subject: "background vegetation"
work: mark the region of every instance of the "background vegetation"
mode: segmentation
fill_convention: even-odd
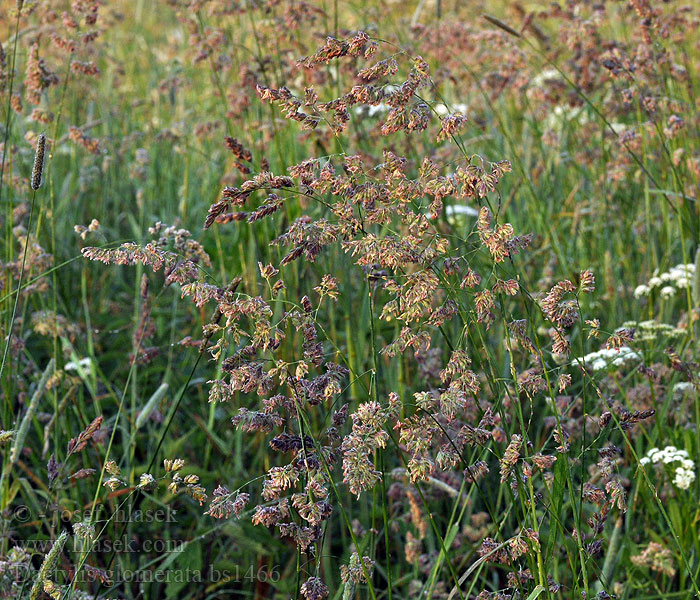
[[[0,1],[0,200],[2,204],[2,475],[0,481],[0,596],[10,598],[398,598],[690,598],[700,591],[699,490],[694,468],[700,448],[697,326],[700,286],[695,267],[699,227],[698,7],[677,2],[411,2],[189,1]],[[37,140],[47,137],[41,186],[31,189]]]

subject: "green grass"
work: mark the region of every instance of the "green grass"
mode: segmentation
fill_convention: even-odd
[[[94,78],[71,72],[68,56],[53,47],[48,35],[71,3],[25,3],[15,52],[15,2],[4,1],[0,37],[9,65],[17,61],[12,90],[26,92],[29,44],[41,24],[40,54],[61,81],[42,92],[41,107],[54,113],[53,122],[41,124],[9,108],[9,74],[0,100],[1,138],[7,140],[0,194],[4,209],[2,315],[3,338],[13,331],[2,375],[2,429],[16,432],[2,450],[0,556],[25,568],[23,577],[0,572],[1,592],[29,598],[35,571],[62,530],[71,534],[57,564],[61,597],[140,598],[297,597],[308,576],[321,576],[334,598],[465,598],[506,589],[508,576],[528,568],[533,576],[515,587],[522,599],[592,597],[604,591],[619,598],[692,598],[700,583],[697,480],[684,490],[673,484],[673,472],[639,466],[650,448],[674,445],[696,460],[700,451],[698,389],[674,394],[673,385],[689,381],[697,387],[697,281],[671,298],[634,296],[634,288],[679,263],[694,263],[698,245],[697,49],[691,26],[672,27],[673,37],[653,31],[651,50],[671,58],[612,80],[602,63],[605,39],[635,51],[640,34],[638,15],[625,5],[609,3],[595,30],[602,40],[581,52],[591,52],[591,84],[579,78],[583,59],[556,37],[576,29],[563,17],[534,16],[545,43],[526,26],[511,2],[488,8],[498,19],[487,21],[479,4],[425,3],[416,15],[426,31],[408,27],[419,3],[311,3],[320,10],[315,19],[290,28],[283,20],[296,3],[271,3],[221,15],[210,1],[194,13],[183,3],[118,2],[99,7],[100,37],[73,58],[96,61],[102,73]],[[511,223],[516,235],[534,234],[530,247],[496,263],[480,240],[474,216],[450,217],[451,206],[467,203],[451,194],[431,228],[450,248],[427,268],[439,283],[427,306],[454,301],[456,315],[439,326],[427,325],[425,315],[409,326],[428,332],[434,354],[382,353],[407,323],[380,315],[394,295],[374,279],[393,278],[401,295],[417,265],[365,270],[335,242],[315,259],[279,264],[290,248],[269,244],[301,216],[339,221],[329,210],[343,194],[274,190],[286,199],[281,211],[263,220],[202,227],[224,185],[239,186],[268,164],[275,176],[307,158],[365,157],[368,183],[380,181],[384,149],[407,159],[406,176],[414,180],[426,156],[446,175],[467,162],[508,160],[512,166],[490,193],[467,204],[490,207],[496,226]],[[278,350],[259,353],[266,370],[277,360],[292,374],[303,357],[303,332],[281,320],[308,295],[324,358],[349,369],[331,401],[297,406],[274,432],[245,432],[230,423],[241,407],[262,411],[257,394],[236,393],[228,402],[209,402],[209,380],[224,378],[225,359],[240,347],[230,330],[219,357],[178,344],[186,335],[199,340],[216,304],[197,307],[146,265],[106,266],[81,257],[83,246],[115,248],[122,242],[148,243],[155,222],[186,228],[211,257],[211,266],[200,265],[203,281],[224,288],[240,276],[239,297],[262,296],[285,336]],[[292,459],[270,449],[269,440],[282,432],[307,436],[319,447],[334,410],[373,401],[385,408],[392,391],[400,396],[400,414],[386,418],[384,444],[369,456],[382,481],[356,498],[343,479],[341,450],[334,465],[322,456],[316,471],[334,508],[313,553],[302,551],[275,528],[250,523],[267,471]],[[347,131],[333,136],[325,122],[309,134],[274,105],[259,100],[249,79],[273,88],[286,85],[297,95],[312,83],[325,102],[362,83],[353,74],[375,60],[340,58],[306,72],[293,63],[322,45],[327,34],[345,39],[362,29],[378,42],[378,59],[396,53],[400,71],[380,82],[401,84],[418,54],[431,66],[432,83],[417,91],[416,101],[466,105],[467,124],[446,142],[435,142],[440,123],[435,113],[426,132],[377,134],[382,116],[351,115]],[[465,350],[480,384],[478,393],[465,396],[462,423],[477,427],[488,405],[495,415],[491,440],[458,448],[456,463],[414,483],[405,476],[411,456],[394,421],[415,415],[439,432],[449,427],[439,406],[422,405],[414,393],[447,387],[437,378],[455,348]],[[679,328],[670,338],[631,342],[654,376],[629,367],[585,373],[576,366],[627,321],[655,320]],[[542,300],[556,282],[577,279],[586,268],[595,274],[596,290],[572,295],[578,316],[566,330],[572,350],[565,360],[554,356]],[[191,495],[170,493],[163,459],[184,458],[183,476],[195,473],[209,497],[218,485],[252,495],[241,518],[213,519]],[[601,509],[584,497],[584,481],[606,488],[596,466],[608,442],[622,449],[609,466],[625,492],[627,510],[612,501],[597,536],[586,523]],[[474,295],[444,264],[444,258],[464,261],[481,274],[484,288],[512,277],[520,286],[514,297],[497,292],[490,326],[480,318]],[[536,452],[558,456],[551,468],[535,472],[514,489],[499,477],[499,461],[514,433],[524,436],[516,475]],[[31,143],[41,131],[56,142],[45,164],[43,185],[33,198],[28,184],[34,154]],[[364,208],[355,208],[365,234],[406,239],[408,226],[395,215],[375,226]],[[370,583],[343,584],[340,571],[356,548],[374,561],[374,569],[356,568]],[[511,565],[491,561],[527,528],[540,534]],[[252,150],[251,175],[240,175],[223,141],[225,134]],[[652,541],[666,549],[673,573],[654,570],[636,560]],[[105,422],[83,451],[70,454],[66,446],[100,414]],[[68,139],[68,126],[79,126],[101,144],[95,155]],[[286,288],[274,297],[257,264],[279,267]],[[313,291],[325,273],[338,278],[337,302]],[[223,42],[201,61],[195,36],[212,36],[217,31]],[[81,549],[72,526],[84,520],[96,528],[95,538]],[[532,79],[553,68],[547,99],[533,91]],[[465,468],[481,459],[491,470],[474,484],[465,477]],[[526,318],[532,354],[507,325]],[[657,414],[627,429],[627,412],[648,408]],[[407,534],[421,539],[420,560],[406,559]],[[123,484],[109,490],[107,460],[116,461]],[[526,374],[543,364],[539,389],[529,393]],[[414,213],[428,213],[429,198],[418,196],[406,204]],[[94,219],[101,225],[82,240],[73,229]],[[569,453],[556,452],[562,427],[572,435]],[[39,381],[52,358],[59,376],[46,386]],[[675,136],[663,134],[674,114],[686,122]],[[36,549],[27,566],[11,550],[16,546]],[[146,365],[129,359],[148,347],[158,352]],[[22,227],[27,228],[43,251],[24,248]],[[674,371],[667,348],[672,344],[686,365]],[[154,490],[137,487],[144,472],[159,480]],[[237,210],[251,211],[266,197],[265,189]],[[52,454],[60,466],[58,479],[50,481],[47,464]],[[141,340],[136,332],[146,316],[153,335]],[[111,580],[99,582],[88,566],[111,571]],[[41,311],[62,315],[42,331]],[[37,411],[23,422],[33,394],[39,394]],[[291,493],[303,491],[310,473],[302,472]],[[570,373],[572,384],[560,393],[557,378]],[[165,510],[167,521],[134,518]],[[82,468],[96,471],[83,479],[67,479]],[[600,319],[600,338],[589,335],[594,318]],[[657,111],[645,110],[645,94],[657,101]],[[337,431],[341,439],[351,433],[352,419]],[[57,11],[58,21],[45,23],[49,8]],[[71,371],[64,368],[87,357],[86,365]],[[511,76],[502,89],[494,72]],[[672,5],[663,9],[659,22],[675,13]],[[622,124],[637,137],[617,136]],[[587,545],[597,540],[600,552],[590,555]],[[625,87],[633,90],[629,106],[623,103]],[[605,411],[611,412],[607,426],[597,426]],[[305,523],[296,508],[288,519]],[[548,575],[563,587],[549,590]],[[292,383],[272,393],[291,394]],[[488,536],[495,544],[479,552]],[[159,86],[173,76],[180,84]]]

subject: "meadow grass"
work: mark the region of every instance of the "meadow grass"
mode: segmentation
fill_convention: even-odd
[[[691,598],[700,592],[698,452],[698,233],[698,9],[672,3],[571,1],[560,8],[532,3],[429,2],[17,1],[0,1],[1,200],[3,207],[2,367],[0,596],[10,598],[410,598]],[[48,146],[38,178],[36,144],[43,134]]]

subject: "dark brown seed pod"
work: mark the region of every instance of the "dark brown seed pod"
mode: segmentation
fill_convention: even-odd
[[[36,191],[41,186],[44,162],[46,138],[45,134],[41,133],[37,140],[35,158],[32,173],[31,184],[31,188]]]

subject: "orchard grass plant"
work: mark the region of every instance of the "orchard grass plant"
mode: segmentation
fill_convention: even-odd
[[[0,413],[0,598],[58,599],[157,598],[538,600],[543,599],[691,599],[700,593],[700,352],[700,88],[700,7],[673,1],[565,2],[364,2],[177,0],[0,0],[0,194],[2,229]]]

